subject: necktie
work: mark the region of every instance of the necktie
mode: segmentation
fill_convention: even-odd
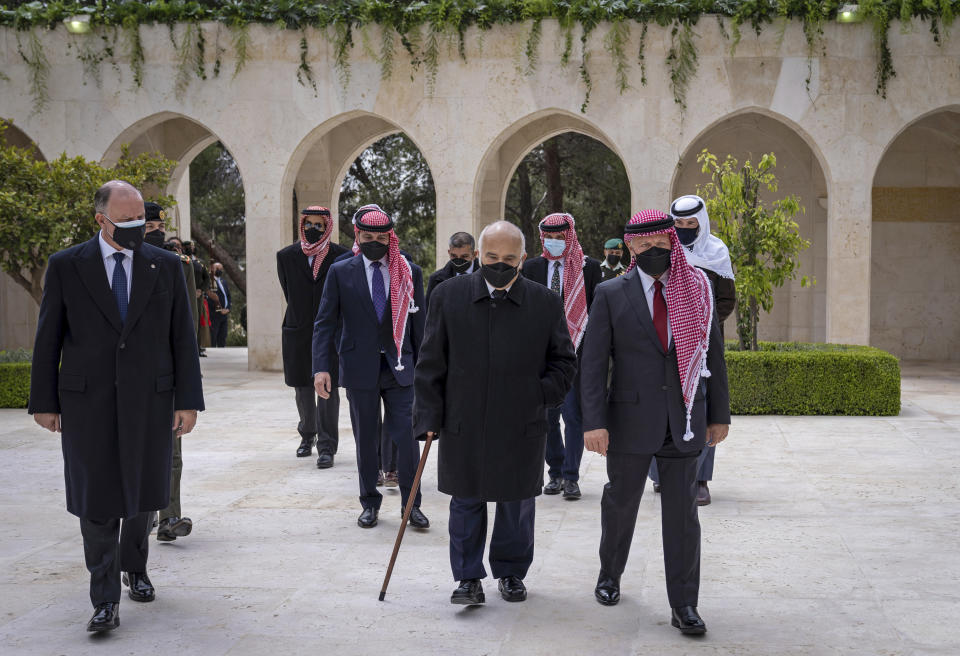
[[[552,277],[550,286],[551,290],[558,294],[561,294],[560,265],[554,264]]]
[[[113,254],[115,261],[115,266],[113,272],[111,285],[113,294],[115,298],[122,321],[125,321],[128,307],[127,280],[126,274],[123,265],[125,255],[121,251]]]
[[[654,283],[653,316],[653,322],[663,347],[664,351],[668,351],[667,309],[663,293],[663,283],[657,279]]]
[[[506,297],[507,291],[503,289],[497,289],[492,292],[492,298],[495,300],[501,300]]]
[[[381,262],[375,261],[370,264],[374,267],[372,279],[372,298],[378,321],[382,321],[386,305],[386,295],[384,279],[381,269]]]

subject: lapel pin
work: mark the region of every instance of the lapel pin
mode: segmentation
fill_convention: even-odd
[[[153,269],[157,268],[155,267],[157,266],[153,263],[151,263],[150,267]]]

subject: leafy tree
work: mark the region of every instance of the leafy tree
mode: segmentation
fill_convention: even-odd
[[[563,211],[574,216],[579,239],[586,254],[601,258],[603,242],[613,237],[621,236],[630,211],[630,187],[625,168],[617,155],[599,141],[578,133],[568,132],[552,138],[534,148],[519,164],[509,184],[505,206],[505,218],[519,225],[526,236],[528,253],[540,254],[538,223],[548,213]]]
[[[366,149],[352,164],[341,186],[339,202],[339,240],[342,245],[349,247],[353,245],[354,235],[351,219],[357,209],[365,204],[376,203],[393,218],[401,248],[428,274],[435,269],[436,198],[432,176],[426,161],[411,140],[401,132],[379,140]]]
[[[71,158],[64,153],[50,162],[39,161],[32,148],[8,146],[2,136],[7,126],[0,120],[0,265],[39,305],[42,295],[43,275],[48,258],[55,252],[90,239],[98,229],[94,216],[94,196],[97,189],[112,178],[125,180],[144,192],[144,196],[165,206],[173,205],[173,198],[157,194],[156,190],[165,188],[176,163],[157,154],[142,154],[132,158],[125,146],[116,167],[106,168],[79,156]]]
[[[800,251],[808,247],[810,242],[802,238],[794,216],[805,211],[798,196],[789,195],[767,204],[761,198],[761,189],[773,192],[778,191],[778,182],[773,170],[776,166],[775,153],[763,154],[756,166],[748,159],[741,165],[731,154],[722,162],[705,148],[698,157],[703,172],[711,174],[711,182],[698,186],[698,192],[705,200],[718,237],[727,244],[736,275],[736,315],[738,336],[741,350],[758,350],[757,331],[760,310],[772,311],[774,289],[783,286],[787,280],[795,279],[798,272]],[[804,275],[800,282],[805,287],[815,283]]]

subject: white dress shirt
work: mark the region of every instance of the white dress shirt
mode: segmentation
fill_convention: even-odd
[[[129,249],[123,249],[119,251],[105,241],[101,230],[98,234],[99,244],[105,268],[108,285],[112,290],[113,275],[116,264],[114,254],[120,252],[125,256],[122,262],[127,282],[127,299],[129,303],[132,286],[132,265],[133,251]]]
[[[563,263],[563,259],[552,261],[548,261],[548,266],[547,287],[552,289],[552,283],[554,271],[558,271],[560,287],[560,293],[563,293],[564,284]]]
[[[492,298],[495,290],[497,289],[484,279],[484,281],[488,289],[489,294]],[[504,288],[504,291],[509,292],[516,280],[515,280],[508,285],[508,286]]]
[[[651,318],[653,321],[654,309],[654,301],[655,285],[656,279],[649,275],[643,272],[640,268],[636,268],[637,274],[643,288]],[[668,282],[670,272],[669,268],[660,276],[659,281],[663,284],[664,290],[661,292],[666,303],[665,289]],[[670,321],[668,313],[667,323],[668,346],[672,341],[672,333]]]
[[[223,309],[228,309],[230,304],[227,294],[220,277],[214,276],[215,281],[220,291],[224,298]]]
[[[384,282],[384,287],[388,303],[390,299],[390,286],[389,261],[389,256],[384,256],[379,262],[381,263],[380,270],[382,274]],[[369,260],[366,256],[361,254],[364,262],[367,281],[372,300],[373,297],[373,273],[375,269],[372,265],[373,261]]]

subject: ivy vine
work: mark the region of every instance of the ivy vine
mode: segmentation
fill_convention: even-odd
[[[687,88],[697,71],[696,25],[700,16],[716,14],[721,34],[730,41],[733,53],[746,27],[759,34],[771,23],[781,39],[790,20],[801,21],[809,63],[806,84],[808,92],[815,58],[825,55],[824,24],[837,18],[843,0],[286,0],[113,0],[61,0],[26,2],[10,8],[0,7],[0,26],[18,30],[17,49],[28,68],[34,108],[40,111],[47,105],[49,65],[35,28],[55,28],[68,18],[85,15],[103,43],[94,46],[89,36],[75,48],[86,78],[100,83],[100,64],[108,59],[117,69],[116,50],[104,30],[121,31],[126,45],[123,55],[129,64],[135,89],[145,84],[145,54],[139,26],[154,24],[168,25],[177,60],[174,93],[181,97],[193,77],[206,80],[206,34],[200,23],[217,22],[213,76],[218,77],[225,48],[220,41],[220,24],[229,30],[236,78],[248,62],[249,24],[258,23],[301,32],[300,61],[296,73],[299,83],[317,90],[309,58],[308,27],[332,43],[337,80],[345,91],[351,79],[350,60],[355,30],[378,25],[382,36],[377,53],[364,45],[378,63],[384,80],[394,75],[397,40],[406,52],[414,72],[423,67],[428,93],[432,94],[436,86],[441,49],[445,42],[466,61],[465,35],[470,27],[478,27],[477,44],[482,49],[484,33],[497,25],[530,24],[522,51],[527,62],[520,70],[528,75],[537,68],[544,20],[557,20],[560,30],[559,59],[567,67],[573,54],[575,28],[580,25],[579,77],[584,88],[583,112],[587,109],[592,89],[590,35],[602,24],[609,25],[601,43],[613,62],[615,84],[621,94],[629,88],[629,62],[626,51],[632,23],[642,25],[638,58],[641,86],[646,84],[645,48],[649,23],[670,29],[671,41],[665,64],[669,70],[674,101],[683,109]],[[960,0],[859,0],[859,18],[872,24],[876,56],[876,93],[885,98],[888,81],[896,75],[888,36],[893,20],[908,30],[913,19],[928,20],[931,38],[940,45],[960,10]],[[174,38],[173,26],[182,23],[185,31],[179,42]],[[19,34],[29,32],[24,43]],[[10,78],[0,73],[0,82]]]

